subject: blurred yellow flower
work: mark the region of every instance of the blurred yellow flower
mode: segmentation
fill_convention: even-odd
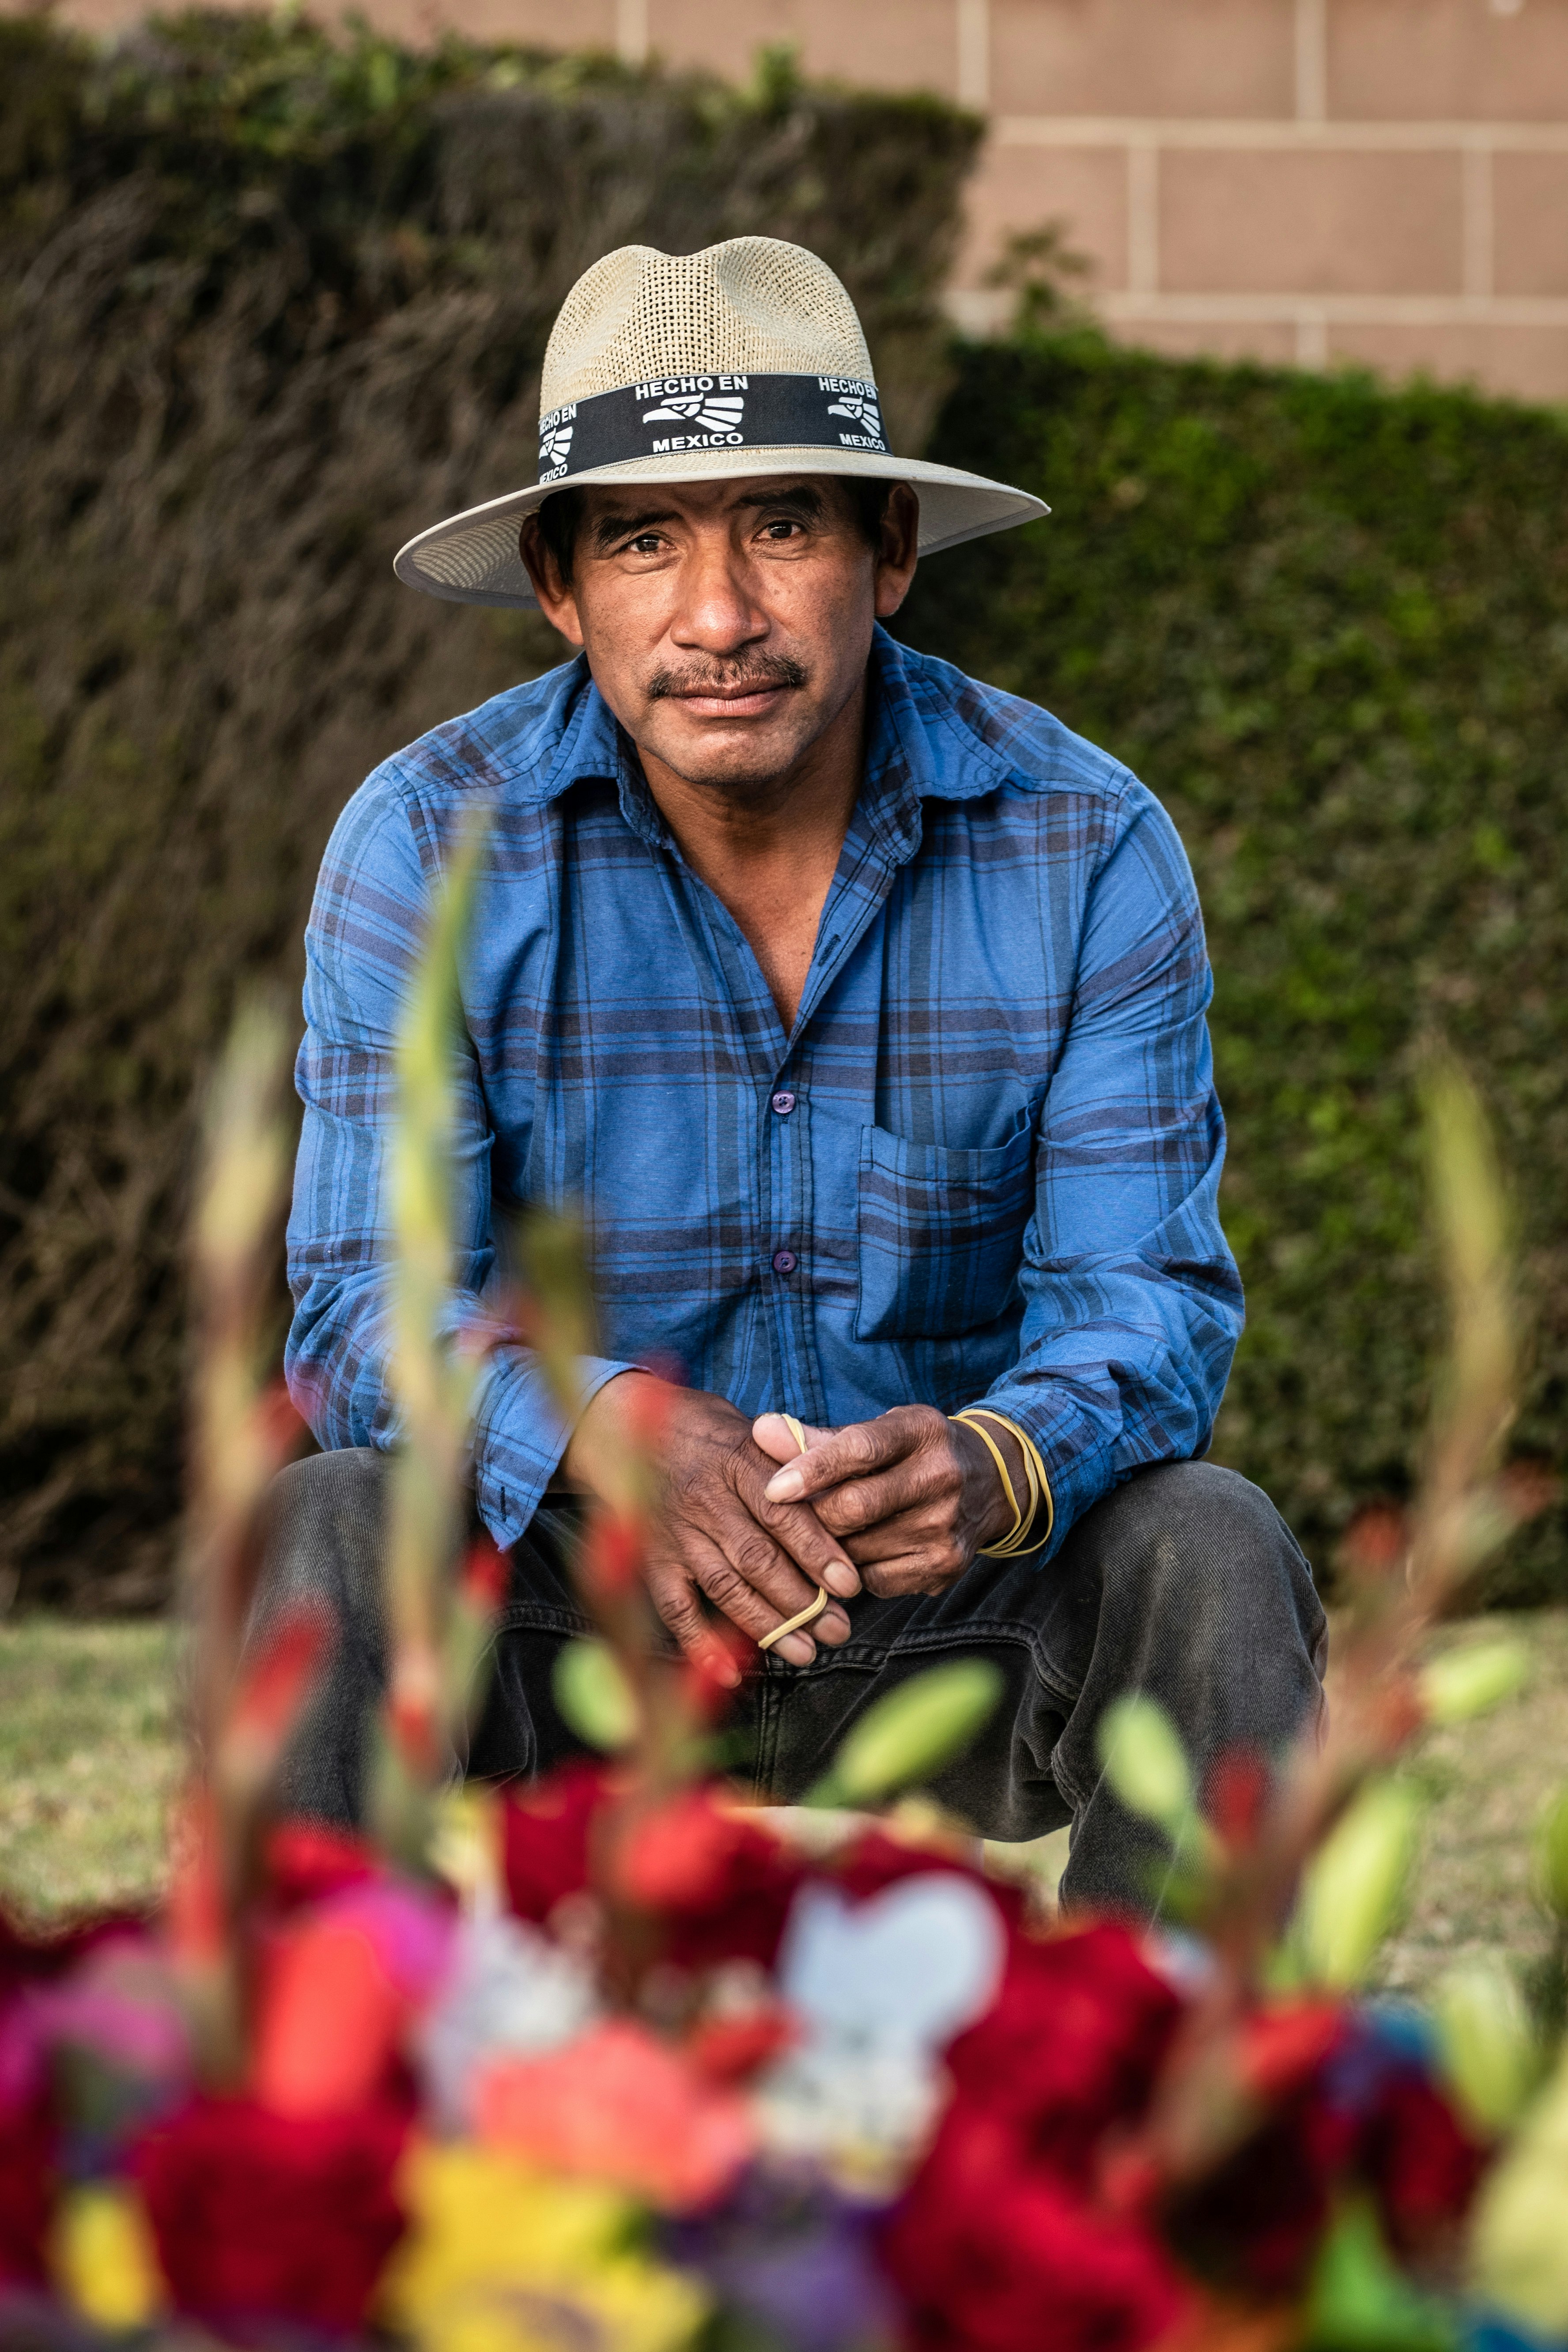
[[[500,1804],[494,1790],[479,1783],[452,1787],[439,1793],[432,1803],[428,1858],[437,1874],[469,1903],[494,1895],[499,1899],[502,1873],[500,1842],[502,1833]]]
[[[63,2200],[57,2216],[50,2252],[55,2282],[64,2296],[86,2319],[111,2332],[148,2326],[163,2310],[167,2297],[144,2212],[136,2193],[121,2185],[97,2184],[72,2189]]]
[[[384,2281],[380,2315],[429,2352],[681,2352],[708,2314],[708,2298],[699,2283],[648,2258],[637,2242],[641,2210],[631,2199],[597,2182],[546,2177],[501,2154],[464,2144],[416,2143],[405,2160],[399,2189],[412,2224]]]

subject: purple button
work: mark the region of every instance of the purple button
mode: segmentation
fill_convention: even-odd
[[[786,1248],[776,1251],[773,1255],[772,1264],[773,1270],[781,1276],[788,1276],[795,1270],[798,1261],[795,1253]]]
[[[796,1097],[792,1091],[781,1091],[773,1095],[771,1099],[771,1108],[775,1114],[782,1116],[788,1116],[795,1106]]]

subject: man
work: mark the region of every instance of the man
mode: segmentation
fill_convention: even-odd
[[[1237,1742],[1276,1751],[1318,1708],[1324,1626],[1305,1560],[1266,1497],[1203,1454],[1241,1324],[1240,1286],[1216,1216],[1223,1137],[1204,1018],[1210,985],[1192,877],[1170,821],[1130,773],[1043,712],[902,649],[885,634],[925,552],[1045,512],[1016,489],[888,453],[860,324],[833,273],[798,247],[747,237],[683,258],[627,247],[591,268],[563,306],[545,359],[540,483],[425,531],[396,562],[411,586],[468,602],[540,604],[579,657],[432,733],[378,770],[348,806],[327,853],[310,930],[289,1372],[327,1454],[286,1474],[278,1502],[270,1589],[326,1591],[343,1625],[335,1664],[296,1765],[295,1800],[342,1815],[356,1805],[360,1723],[384,1669],[377,1604],[382,1451],[392,1443],[380,1201],[393,1101],[390,1058],[434,884],[470,811],[489,819],[488,869],[465,958],[458,1329],[483,1318],[498,1209],[580,1204],[591,1233],[604,1359],[584,1365],[582,1419],[563,1428],[526,1348],[493,1351],[480,1393],[473,1458],[477,1507],[514,1565],[474,1770],[534,1771],[571,1746],[550,1699],[554,1654],[582,1622],[565,1564],[579,1496],[605,1490],[660,1365],[679,1361],[649,1588],[669,1633],[695,1649],[716,1611],[761,1647],[734,1706],[758,1793],[797,1796],[865,1706],[902,1677],[952,1654],[984,1654],[1004,1670],[1005,1703],[938,1790],[987,1835],[1021,1840],[1073,1822],[1068,1898],[1146,1904],[1150,1839],[1104,1786],[1094,1735],[1110,1698],[1141,1688],[1167,1707],[1199,1768]]]

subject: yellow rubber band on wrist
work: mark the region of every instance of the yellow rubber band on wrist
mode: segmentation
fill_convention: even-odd
[[[825,1586],[820,1589],[814,1601],[797,1614],[784,1622],[759,1640],[757,1646],[760,1652],[768,1652],[787,1635],[810,1624],[826,1610],[830,1597]],[[809,1451],[803,1424],[796,1417],[788,1413],[778,1416],[784,1421],[802,1454]]]
[[[1029,1511],[1018,1517],[1014,1527],[997,1544],[984,1548],[981,1556],[1001,1559],[1029,1557],[1048,1546],[1054,1528],[1054,1499],[1038,1450],[1027,1433],[1005,1416],[986,1407],[971,1407],[952,1417],[974,1430],[975,1435],[986,1436],[973,1415],[998,1423],[1015,1439],[1020,1449],[1029,1489]],[[1047,1520],[1043,1535],[1034,1542],[1027,1541],[1043,1500]],[[1003,1469],[1004,1481],[1017,1513],[1017,1502],[1011,1480]],[[1001,1467],[1000,1454],[993,1444],[992,1450]]]
[[[963,1426],[980,1440],[991,1455],[1013,1510],[1013,1524],[997,1547],[984,1547],[982,1556],[997,1556],[1015,1541],[1025,1529],[1026,1524],[1023,1507],[1018,1500],[1004,1455],[992,1435],[965,1412],[948,1417],[954,1424]]]

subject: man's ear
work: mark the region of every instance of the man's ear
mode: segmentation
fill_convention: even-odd
[[[541,608],[553,626],[571,644],[581,650],[584,642],[574,590],[563,574],[556,556],[544,539],[536,511],[524,517],[519,534],[519,551]]]
[[[919,500],[910,485],[900,483],[893,485],[881,522],[875,568],[875,612],[878,619],[886,620],[899,612],[912,582],[918,560]]]

